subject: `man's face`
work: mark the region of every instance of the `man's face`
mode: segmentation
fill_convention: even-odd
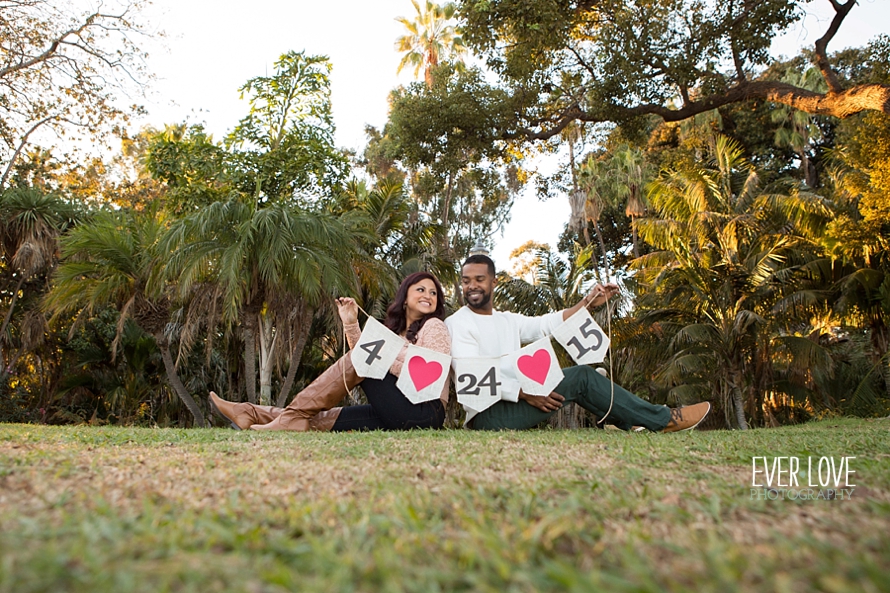
[[[484,264],[477,264],[471,263],[463,266],[461,280],[464,300],[470,308],[477,310],[487,310],[491,309],[491,299],[496,280],[489,272],[488,266]]]

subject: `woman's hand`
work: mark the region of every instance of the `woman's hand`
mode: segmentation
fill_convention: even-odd
[[[339,315],[344,325],[350,325],[358,322],[358,305],[354,299],[347,297],[341,297],[336,300]]]
[[[593,287],[589,293],[582,299],[585,307],[590,306],[599,306],[603,304],[621,291],[617,284],[613,283],[608,283],[604,285],[598,284]]]

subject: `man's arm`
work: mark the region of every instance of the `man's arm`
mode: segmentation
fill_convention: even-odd
[[[594,306],[600,306],[619,293],[620,290],[617,284],[609,283],[604,285],[598,284],[591,289],[577,304],[572,307],[563,310],[563,320],[567,320],[583,307]]]

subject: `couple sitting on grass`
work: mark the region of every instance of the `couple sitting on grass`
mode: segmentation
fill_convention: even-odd
[[[405,278],[388,310],[384,325],[410,343],[459,358],[499,358],[547,335],[582,307],[602,305],[619,291],[615,284],[596,285],[576,306],[537,318],[493,310],[491,297],[497,281],[493,260],[484,255],[471,255],[462,266],[461,280],[465,306],[445,320],[441,284],[431,273],[419,272]],[[229,402],[210,392],[211,406],[239,429],[308,431],[400,430],[443,427],[449,386],[447,381],[440,398],[413,405],[396,386],[404,361],[407,343],[383,379],[359,378],[347,353],[302,391],[284,408]],[[708,402],[677,408],[651,404],[620,387],[587,366],[575,366],[563,370],[564,378],[548,396],[523,394],[511,368],[501,368],[502,399],[482,412],[467,409],[467,428],[483,430],[530,429],[550,417],[567,402],[573,402],[622,429],[673,432],[692,429],[702,421],[711,408]],[[341,298],[336,302],[349,344],[353,348],[361,335],[357,319],[358,307],[353,299]],[[361,385],[369,403],[361,406],[336,407],[352,388]]]

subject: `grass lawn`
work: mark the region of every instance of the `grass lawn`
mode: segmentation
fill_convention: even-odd
[[[116,592],[141,591],[446,591],[890,591],[890,420],[842,419],[769,430],[659,434],[627,434],[611,430],[480,433],[466,431],[330,434],[265,434],[216,429],[191,430],[0,425],[0,593],[51,591]],[[851,457],[853,496],[842,499],[780,499],[782,488],[768,494],[777,500],[752,498],[752,460],[756,456],[808,459]]]

